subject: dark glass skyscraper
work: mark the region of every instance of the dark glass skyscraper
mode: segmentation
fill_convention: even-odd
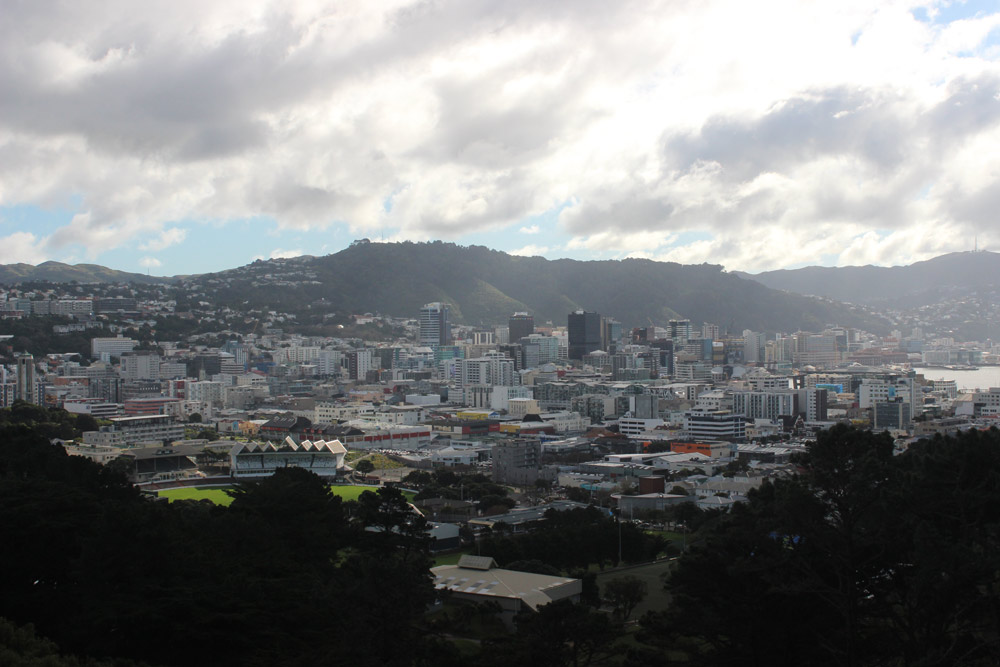
[[[516,312],[509,318],[508,325],[509,332],[508,341],[511,343],[517,343],[520,339],[528,336],[534,333],[534,321],[533,316],[525,312]]]
[[[568,353],[569,359],[582,360],[583,356],[601,348],[602,339],[601,334],[601,316],[595,312],[581,311],[568,314]]]

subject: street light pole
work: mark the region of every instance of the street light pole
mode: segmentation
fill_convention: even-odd
[[[621,516],[621,508],[619,504],[617,519],[618,519],[618,565],[621,566],[622,560],[622,539]]]

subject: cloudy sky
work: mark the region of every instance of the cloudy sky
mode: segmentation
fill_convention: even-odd
[[[978,245],[1000,251],[1000,1],[956,2],[792,2],[459,0],[330,2],[116,1],[78,3],[0,0],[0,262],[89,262],[164,275],[220,270],[267,257],[336,253],[354,240],[446,240],[553,258],[612,259],[634,256],[755,271],[806,265],[900,264]]]

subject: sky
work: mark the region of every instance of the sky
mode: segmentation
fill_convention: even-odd
[[[94,1],[83,3],[0,0],[0,263],[85,262],[159,275],[202,273],[240,266],[255,259],[336,253],[361,237],[374,241],[441,240],[551,258],[616,259],[631,257],[722,266],[752,272],[809,265],[906,264],[949,252],[1000,245],[1000,0],[955,2],[783,1],[425,0],[258,2],[251,0]]]

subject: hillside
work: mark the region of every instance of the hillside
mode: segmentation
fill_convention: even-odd
[[[889,304],[901,306],[916,306],[932,302],[943,295],[1000,286],[1000,253],[981,251],[953,253],[905,266],[883,267],[870,266],[832,267],[812,266],[798,269],[771,271],[758,274],[738,274],[768,287],[803,294],[815,295],[857,304]]]
[[[377,312],[397,316],[416,316],[420,305],[437,300],[452,304],[453,320],[470,324],[493,324],[505,321],[511,312],[522,309],[534,314],[537,322],[565,324],[567,313],[582,308],[614,317],[629,327],[663,323],[680,315],[696,323],[713,322],[728,330],[817,330],[833,323],[876,331],[888,330],[886,320],[858,307],[781,292],[726,272],[718,265],[684,265],[637,259],[606,261],[548,260],[543,258],[514,256],[477,246],[463,247],[448,243],[372,243],[361,241],[334,255],[257,262],[237,269],[191,278],[185,285],[202,289],[219,303],[237,307],[272,307],[287,311],[311,305],[335,312]]]
[[[152,284],[156,283],[173,282],[175,279],[121,271],[94,264],[79,264],[73,265],[52,261],[48,261],[37,265],[23,263],[0,265],[0,284],[12,284],[22,282],[34,282],[41,281],[57,283],[68,283],[74,281],[81,283],[125,283],[132,282]]]

